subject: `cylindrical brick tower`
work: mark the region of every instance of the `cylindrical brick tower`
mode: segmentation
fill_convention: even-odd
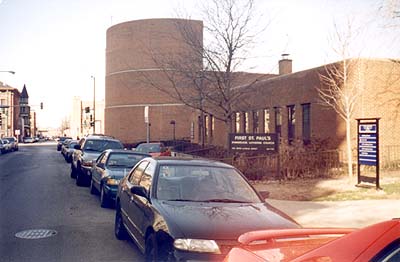
[[[175,132],[176,139],[189,138],[191,133],[191,110],[179,101],[173,99],[167,94],[154,87],[151,83],[170,85],[156,57],[172,57],[192,51],[183,39],[181,31],[182,25],[202,41],[203,26],[201,21],[174,19],[147,19],[127,22],[112,26],[107,31],[106,60],[105,113],[105,134],[114,136],[125,143],[134,143],[146,140],[147,133],[144,117],[144,107],[149,106],[150,137],[151,141],[172,140]],[[142,77],[145,72],[146,78]]]

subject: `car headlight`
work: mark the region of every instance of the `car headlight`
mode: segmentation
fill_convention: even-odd
[[[214,253],[219,254],[221,253],[219,248],[217,244],[214,240],[192,239],[176,239],[174,242],[174,247],[177,249],[187,251],[195,252],[210,253]]]
[[[114,179],[110,178],[112,179],[108,179],[106,182],[107,185],[118,185],[120,181],[121,180]]]

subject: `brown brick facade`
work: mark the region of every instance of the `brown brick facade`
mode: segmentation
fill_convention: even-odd
[[[176,27],[176,22],[189,24],[202,38],[202,23],[198,21],[191,21],[175,19],[153,19],[127,22],[111,27],[107,32],[106,71],[105,133],[119,138],[124,142],[131,143],[146,140],[146,129],[144,121],[144,106],[150,106],[151,140],[168,140],[173,138],[173,127],[170,123],[173,119],[176,124],[176,138],[191,138],[192,142],[202,143],[199,121],[200,112],[185,106],[165,93],[154,88],[143,76],[143,72],[155,83],[169,85],[153,57],[161,54],[173,57],[181,52],[188,52]],[[247,117],[247,132],[275,132],[276,110],[280,108],[281,128],[281,137],[285,140],[289,140],[289,110],[295,110],[292,115],[294,126],[291,130],[294,139],[303,140],[306,134],[313,140],[329,140],[331,148],[343,150],[345,145],[345,122],[333,109],[321,103],[317,90],[323,86],[319,75],[325,74],[327,65],[299,72],[291,73],[292,61],[285,57],[279,63],[280,75],[238,74],[240,88],[248,88],[242,82],[258,80],[253,89],[243,99],[243,104],[234,105],[240,117],[239,132],[246,132],[243,120]],[[380,135],[382,148],[393,145],[400,145],[398,137],[400,133],[400,62],[387,59],[360,59],[355,62],[356,69],[349,77],[350,82],[358,84],[364,88],[362,95],[358,98],[352,122],[352,136],[353,148],[356,148],[356,118],[380,117]],[[208,115],[206,120],[201,121],[206,125],[205,143],[226,146],[227,131],[224,123]],[[304,115],[309,115],[309,125],[303,130]],[[267,127],[265,125],[266,111],[269,112]]]
[[[105,133],[116,137],[127,143],[133,143],[146,140],[146,126],[144,120],[144,107],[149,105],[150,131],[150,141],[167,140],[173,138],[173,127],[170,122],[175,120],[176,139],[190,138],[190,120],[191,110],[161,91],[154,88],[151,83],[156,83],[160,85],[169,85],[160,67],[157,58],[166,56],[171,57],[188,51],[188,47],[184,45],[176,24],[183,24],[189,27],[202,39],[202,21],[171,19],[148,19],[128,22],[116,25],[108,29],[107,34],[106,63],[105,118]]]
[[[345,124],[343,120],[332,108],[328,107],[321,102],[316,88],[321,88],[320,74],[325,74],[325,65],[314,69],[267,78],[257,83],[256,89],[245,98],[250,105],[246,111],[249,115],[249,130],[253,133],[253,122],[251,116],[253,112],[259,112],[259,118],[264,119],[264,109],[269,109],[270,114],[269,131],[275,133],[275,108],[280,107],[282,116],[281,137],[286,140],[288,139],[288,106],[295,105],[295,138],[301,140],[304,134],[302,124],[303,117],[302,108],[304,104],[310,104],[310,118],[311,138],[316,139],[324,139],[329,140],[331,148],[343,150],[345,146]],[[362,95],[357,99],[351,128],[353,148],[356,148],[357,123],[356,118],[365,118],[380,117],[380,144],[382,150],[388,146],[400,146],[399,138],[400,130],[400,62],[388,59],[360,59],[357,63],[358,69],[353,74],[349,75],[351,83],[356,83],[363,87]],[[224,146],[227,138],[224,125],[217,122],[213,135],[219,139],[213,139],[214,143]],[[259,122],[259,129],[264,131],[264,121]],[[243,122],[244,110],[239,111]],[[241,122],[240,132],[244,132],[244,129]]]

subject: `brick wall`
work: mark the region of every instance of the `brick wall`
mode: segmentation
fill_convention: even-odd
[[[263,109],[270,108],[270,121],[269,126],[270,132],[275,132],[275,123],[274,107],[281,107],[282,118],[281,137],[286,140],[288,136],[288,105],[295,105],[295,137],[302,140],[302,123],[302,104],[311,103],[311,137],[329,140],[331,148],[344,150],[345,144],[345,124],[342,118],[331,108],[321,103],[316,88],[321,88],[320,74],[325,74],[325,66],[290,74],[271,77],[258,83],[253,92],[249,93],[244,99],[248,105],[246,112],[259,111],[263,120]],[[400,126],[400,64],[391,60],[367,59],[362,59],[356,62],[359,68],[352,73],[349,80],[350,84],[357,84],[363,87],[363,91],[357,102],[351,127],[353,148],[356,148],[357,123],[356,118],[381,117],[380,124],[380,138],[381,148],[400,144],[398,137]],[[221,146],[225,145],[227,136],[224,124],[217,121],[213,142]],[[243,108],[237,111],[243,112]],[[261,123],[261,129],[265,125]],[[250,130],[252,125],[250,120]]]
[[[127,143],[133,143],[146,140],[146,126],[144,122],[144,107],[149,105],[150,131],[150,140],[167,140],[173,138],[173,126],[169,123],[175,119],[176,139],[190,138],[190,120],[191,110],[182,105],[180,101],[173,98],[154,86],[172,88],[161,67],[165,67],[164,59],[178,57],[183,53],[187,53],[191,50],[184,42],[181,35],[180,26],[188,27],[202,42],[202,21],[171,19],[149,19],[128,22],[116,25],[108,29],[107,34],[106,62],[105,117],[105,133],[116,137]]]

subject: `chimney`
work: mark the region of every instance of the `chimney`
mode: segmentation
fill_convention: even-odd
[[[288,58],[289,56],[289,54],[282,54],[282,58],[283,59],[279,60],[279,75],[289,74],[292,73],[292,60]]]

